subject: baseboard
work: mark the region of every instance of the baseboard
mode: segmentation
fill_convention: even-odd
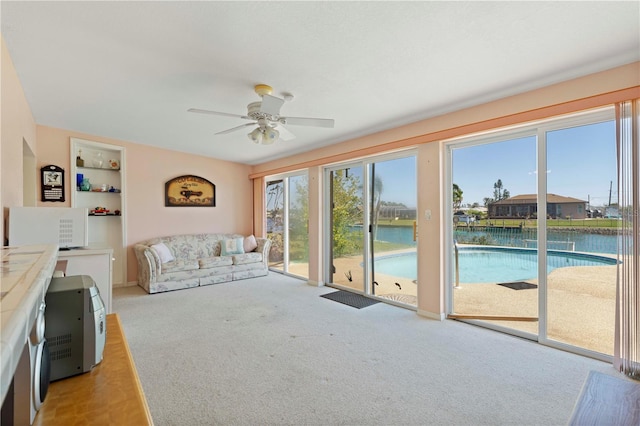
[[[131,281],[133,282],[121,283],[114,283],[112,286],[112,288],[120,288],[137,286],[138,285],[137,281]]]
[[[431,319],[437,320],[439,321],[443,321],[446,319],[446,315],[443,313],[435,313],[428,311],[418,309],[417,312],[418,315]]]
[[[309,279],[307,281],[307,285],[316,287],[320,287],[324,286],[324,283],[321,281],[316,281]]]

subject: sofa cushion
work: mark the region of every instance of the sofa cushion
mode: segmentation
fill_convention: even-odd
[[[244,238],[243,246],[245,254],[246,253],[254,251],[258,246],[257,242],[254,235],[249,235],[251,236]]]
[[[221,256],[239,254],[244,253],[243,243],[245,238],[234,238],[232,239],[224,239],[221,243]]]
[[[251,263],[262,262],[262,253],[251,252],[249,253],[238,254],[232,256],[234,265],[238,265]]]
[[[212,257],[220,254],[219,241],[206,234],[190,234],[188,235],[178,235],[167,237],[163,237],[162,241],[167,245],[178,260],[195,260],[202,258]]]
[[[233,260],[231,256],[218,256],[216,257],[211,257],[198,260],[199,268],[202,269],[213,268],[223,266],[228,266],[233,264]]]
[[[199,269],[199,265],[198,261],[188,260],[178,260],[162,264],[161,271],[162,274],[185,271],[195,270]]]
[[[169,262],[173,261],[176,259],[175,258],[168,247],[163,243],[158,243],[151,246],[151,247],[158,255],[158,256],[163,264]]]

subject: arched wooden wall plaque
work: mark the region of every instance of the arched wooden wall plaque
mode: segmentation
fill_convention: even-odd
[[[165,183],[165,206],[170,207],[215,207],[215,185],[211,182],[204,178],[192,175],[185,175],[171,179]]]

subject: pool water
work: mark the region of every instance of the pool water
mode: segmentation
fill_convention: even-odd
[[[533,279],[537,278],[538,263],[537,258],[537,251],[533,249],[520,249],[496,247],[465,247],[459,249],[459,263],[460,283],[497,283]],[[595,255],[580,253],[549,250],[547,257],[547,273],[557,268],[573,266],[596,266],[613,265],[617,263],[616,259]],[[384,256],[377,258],[374,266],[375,272],[395,276],[412,279],[417,279],[417,271],[416,252],[403,254]]]

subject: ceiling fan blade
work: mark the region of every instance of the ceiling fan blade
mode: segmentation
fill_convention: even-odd
[[[333,128],[335,123],[333,119],[312,118],[300,117],[281,117],[281,120],[284,120],[283,124],[291,125],[310,126],[330,128]]]
[[[284,102],[284,100],[270,95],[264,95],[262,97],[261,107],[260,110],[261,112],[275,116],[279,115],[280,109]]]
[[[222,112],[213,111],[200,109],[192,108],[191,108],[187,110],[189,112],[205,114],[214,115],[233,117],[235,118],[250,119],[250,117],[243,115],[234,114]]]
[[[279,138],[283,140],[284,141],[295,139],[295,135],[292,133],[285,127],[281,124],[276,124],[275,128],[279,133]]]
[[[217,135],[225,134],[233,132],[241,129],[245,127],[257,125],[257,123],[253,122],[251,123],[246,123],[242,125],[229,129],[215,133]]]

